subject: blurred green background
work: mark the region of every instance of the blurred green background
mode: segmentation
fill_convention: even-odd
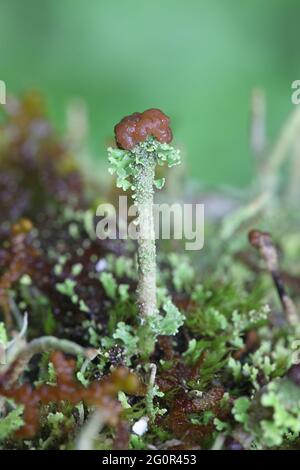
[[[113,1],[89,0],[0,0],[0,79],[5,80],[9,92],[18,92],[31,88],[40,89],[45,95],[49,108],[58,128],[63,130],[66,106],[71,97],[81,96],[87,102],[91,123],[90,146],[99,158],[105,158],[105,145],[112,135],[113,126],[123,115],[157,106],[171,116],[176,142],[186,149],[188,170],[191,175],[208,184],[225,184],[246,185],[251,179],[253,163],[249,146],[249,101],[252,87],[259,86],[265,87],[268,105],[268,135],[274,137],[293,106],[290,99],[292,81],[300,78],[300,53],[299,30],[300,0],[254,0],[248,1],[222,0],[117,0]]]

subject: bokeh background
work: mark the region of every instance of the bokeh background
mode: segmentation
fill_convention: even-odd
[[[177,143],[186,149],[186,158],[189,174],[209,185],[219,184],[245,186],[250,182],[253,170],[253,161],[249,147],[249,104],[251,91],[256,85],[265,88],[267,101],[268,134],[271,141],[293,107],[291,103],[291,82],[300,78],[300,53],[299,30],[300,0],[252,0],[247,2],[211,0],[116,0],[112,1],[96,0],[0,0],[0,79],[7,81],[8,92],[19,92],[29,89],[39,89],[45,95],[50,113],[59,129],[63,132],[68,102],[74,97],[81,97],[87,102],[91,126],[89,145],[96,158],[105,158],[105,147],[112,135],[112,127],[123,115],[153,107],[159,107],[171,116]]]

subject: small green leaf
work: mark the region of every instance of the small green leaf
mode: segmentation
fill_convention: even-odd
[[[3,322],[1,322],[0,325],[0,344],[5,345],[7,344],[8,340],[7,334],[5,326]]]
[[[81,384],[85,387],[87,387],[89,385],[89,381],[86,379],[81,371],[78,371],[76,375],[77,378]]]
[[[56,287],[57,291],[64,295],[65,295],[72,298],[75,294],[74,289],[76,285],[76,283],[74,280],[70,279],[66,279],[63,283],[60,283],[56,284]]]
[[[24,423],[22,417],[21,417],[23,410],[23,406],[18,406],[15,410],[11,411],[6,417],[1,419],[0,422],[0,439],[1,441],[7,438],[14,432],[20,428]]]
[[[165,178],[161,178],[161,179],[154,180],[154,184],[157,189],[162,189],[164,187],[165,183]]]
[[[77,276],[80,274],[83,268],[82,264],[81,263],[77,263],[73,265],[72,268],[71,273],[72,271],[72,275],[76,277]]]
[[[133,331],[131,326],[127,325],[123,322],[119,322],[115,331],[112,338],[121,340],[125,348],[126,353],[129,359],[132,355],[133,355],[137,353],[137,351],[138,337],[134,335]]]
[[[241,397],[236,400],[234,404],[233,411],[232,411],[236,421],[245,424],[248,422],[248,412],[250,405],[250,400],[245,397]]]
[[[106,293],[106,295],[112,299],[116,299],[117,285],[116,281],[112,274],[107,272],[103,272],[100,276],[100,280],[104,289]]]

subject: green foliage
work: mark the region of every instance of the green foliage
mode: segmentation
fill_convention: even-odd
[[[172,280],[175,288],[177,292],[185,291],[190,292],[192,288],[195,275],[195,271],[191,263],[189,258],[184,256],[179,256],[175,253],[171,253],[169,256],[169,261],[171,265],[172,269]]]
[[[162,189],[164,187],[165,183],[165,178],[161,178],[161,179],[154,180],[154,184],[157,189]]]
[[[21,284],[25,286],[30,286],[32,283],[32,281],[29,275],[28,274],[24,274],[20,279],[20,284]]]
[[[138,353],[138,347],[137,347],[139,339],[138,338],[135,334],[131,326],[127,325],[123,322],[119,322],[115,331],[113,335],[113,338],[121,341],[121,342],[124,347],[125,351],[128,362],[130,363],[130,358],[134,355]]]
[[[100,281],[104,289],[106,294],[110,299],[114,300],[118,300],[122,303],[127,301],[129,298],[129,284],[121,284],[117,285],[116,279],[112,273],[104,271],[100,275]],[[119,271],[121,271],[120,269],[119,267]]]
[[[218,291],[206,288],[201,285],[197,285],[192,295],[193,302],[198,306],[187,315],[186,324],[190,330],[202,336],[200,340],[192,339],[187,350],[184,355],[187,363],[194,366],[199,364],[199,378],[190,385],[197,389],[205,388],[217,373],[225,373],[226,367],[237,381],[248,380],[255,389],[259,388],[257,378],[260,371],[265,372],[267,378],[271,378],[278,370],[279,362],[282,366],[282,349],[277,361],[266,356],[262,359],[260,352],[251,355],[246,363],[242,364],[231,356],[234,349],[244,348],[244,334],[251,329],[259,329],[266,323],[269,312],[268,306],[259,306],[253,310],[253,303],[249,302],[241,296],[237,297],[237,286],[231,284],[218,287]]]
[[[83,300],[79,298],[75,291],[75,286],[76,288],[77,282],[72,279],[66,278],[63,283],[57,283],[56,286],[57,291],[66,296],[70,298],[73,304],[78,304],[80,311],[87,313],[90,311],[87,305]],[[73,266],[72,271],[74,276],[80,274],[82,268],[80,264],[78,264]],[[50,321],[50,328],[55,327],[55,320],[53,324],[52,323],[53,318],[48,318]]]
[[[82,325],[85,331],[85,338],[91,346],[94,346],[95,348],[99,347],[101,341],[99,328],[93,320],[85,320]]]
[[[157,416],[162,416],[168,411],[164,408],[160,408],[159,406],[155,405],[155,400],[164,397],[164,393],[160,391],[158,386],[157,385],[153,385],[148,388],[148,389],[145,400],[147,413],[150,418],[151,421],[153,422]]]
[[[288,379],[275,379],[269,383],[267,387],[256,395],[251,400],[245,397],[241,397],[236,400],[232,409],[232,413],[236,421],[242,424],[244,430],[250,437],[248,440],[249,445],[254,443],[260,448],[269,448],[281,446],[288,440],[294,440],[299,437],[300,429],[300,388]]]
[[[257,309],[252,309],[247,312],[241,313],[237,310],[232,311],[231,322],[232,322],[231,327],[232,328],[231,343],[234,347],[238,348],[243,346],[243,342],[240,336],[251,329],[256,329],[265,324],[268,318],[269,312],[270,314],[270,309],[268,305],[264,305]]]
[[[292,337],[284,338],[280,338],[272,342],[270,339],[264,338],[264,334],[268,335],[268,329],[260,329],[261,339],[261,343],[254,353],[248,354],[247,362],[243,364],[232,357],[229,358],[227,366],[236,383],[249,381],[255,390],[259,390],[260,386],[258,381],[258,377],[262,378],[263,377],[265,381],[270,381],[275,378],[283,375],[292,365],[292,353],[291,355],[293,341]]]
[[[144,441],[143,438],[136,435],[132,434],[130,440],[130,445],[133,450],[143,450],[147,448],[147,446]]]
[[[201,389],[206,387],[216,374],[220,372],[227,366],[236,380],[241,380],[243,376],[248,378],[256,388],[258,371],[257,366],[259,361],[258,355],[254,356],[255,364],[247,361],[244,365],[231,357],[232,350],[244,347],[244,334],[251,329],[258,329],[266,322],[270,308],[262,306],[256,310],[252,309],[248,310],[253,304],[249,305],[242,296],[237,297],[237,289],[236,285],[219,286],[217,293],[198,284],[191,297],[198,306],[187,315],[186,324],[190,330],[202,336],[200,340],[192,339],[188,349],[184,355],[188,364],[194,365],[199,362],[199,378],[191,384],[195,389]],[[263,368],[268,371],[268,359],[264,359]],[[271,366],[273,373],[275,365]]]
[[[48,378],[47,382],[48,384],[52,384],[56,383],[56,375],[54,367],[51,361],[50,363],[49,361],[48,366],[48,371],[47,369],[48,374]]]
[[[0,322],[0,344],[4,346],[7,344],[8,340],[6,329],[4,323]]]
[[[89,380],[85,378],[84,374],[80,371],[79,370],[76,374],[76,376],[79,382],[85,387],[87,387],[89,383]]]
[[[49,413],[47,417],[48,424],[50,425],[53,434],[58,435],[60,434],[61,426],[65,419],[65,417],[63,413],[61,412],[57,412],[55,413]]]
[[[125,191],[131,188],[134,192],[133,180],[137,173],[137,167],[140,163],[140,152],[145,151],[149,153],[154,154],[157,164],[161,166],[165,164],[169,167],[180,164],[180,155],[179,150],[177,150],[168,144],[164,143],[160,143],[155,139],[150,137],[144,142],[139,143],[132,151],[128,151],[115,148],[108,148],[108,157],[110,165],[109,171],[112,175],[116,174],[117,183],[117,187],[121,188]],[[160,190],[164,185],[164,179],[155,181],[155,186]]]
[[[57,294],[49,283],[40,293],[35,284],[36,276],[23,275],[10,289],[15,325],[25,310],[30,311],[29,339],[54,330],[76,338],[83,345],[97,347],[97,356],[92,360],[77,359],[76,378],[85,388],[93,381],[106,376],[112,368],[122,365],[132,368],[139,376],[147,389],[140,397],[120,392],[118,397],[123,409],[121,418],[127,420],[129,429],[141,417],[148,421],[148,429],[143,437],[130,435],[131,447],[148,449],[151,444],[163,449],[165,441],[177,438],[185,445],[227,447],[227,436],[239,442],[246,448],[267,448],[292,444],[299,447],[300,396],[298,387],[285,378],[299,348],[300,327],[290,328],[280,323],[278,307],[274,309],[271,283],[266,287],[258,271],[239,261],[245,254],[245,233],[239,233],[225,245],[216,236],[211,245],[212,255],[205,253],[192,264],[191,257],[172,252],[158,257],[159,269],[156,308],[148,309],[146,315],[138,316],[138,305],[136,301],[137,267],[131,244],[124,242],[124,257],[108,253],[110,246],[103,241],[99,247],[92,243],[94,228],[93,210],[77,211],[66,207],[62,222],[66,228],[61,235],[62,240],[71,238],[75,245],[76,255],[71,250],[62,256],[60,244],[47,250],[50,263],[54,268],[51,279],[60,278],[55,288],[62,295],[66,296],[83,312],[88,314],[85,319],[73,308],[57,315]],[[179,163],[179,153],[170,147],[150,139],[129,153],[115,149],[110,151],[111,171],[117,175],[118,184],[123,188],[138,192],[134,184],[143,175],[149,154],[151,164],[150,187],[163,188],[164,178],[154,180],[153,169],[154,165]],[[82,403],[75,407],[70,403],[54,403],[42,407],[39,436],[31,441],[14,445],[41,448],[73,447],[75,433],[82,427],[89,407]],[[49,354],[45,353],[30,362],[19,382],[34,381],[33,387],[59,382]],[[6,438],[23,423],[18,410],[14,410],[0,421],[0,432],[4,448],[11,443]],[[98,437],[98,448],[111,448],[118,434],[113,426],[106,426]],[[204,442],[193,442],[193,430],[203,426]],[[297,295],[297,262],[292,277],[284,273]],[[286,244],[293,257],[300,250],[295,238]],[[8,340],[4,326],[0,323],[0,342],[6,344]],[[149,356],[156,372],[149,381]],[[89,278],[100,282],[99,287],[87,284]],[[86,302],[79,298],[79,293],[84,288]],[[211,233],[216,232],[217,225],[212,224]],[[4,412],[11,409],[10,401]],[[183,425],[176,428],[181,419]],[[135,172],[139,167],[139,178]],[[267,306],[269,301],[273,312]]]
[[[114,300],[115,298],[116,300],[117,285],[116,281],[112,274],[107,272],[102,272],[100,275],[100,280],[107,296]]]
[[[51,335],[54,333],[56,326],[56,321],[50,306],[45,306],[45,310],[44,308],[45,313],[44,326],[44,331],[46,335]]]
[[[83,268],[82,264],[81,263],[77,263],[73,265],[72,268],[71,272],[74,277],[78,276],[81,272]]]
[[[119,297],[109,310],[108,313],[108,329],[110,334],[112,334],[116,327],[119,322],[132,323],[136,323],[137,315],[138,311],[137,306],[129,295],[126,289],[126,296],[122,298],[122,294],[120,293]],[[119,285],[118,289],[120,292],[121,285]]]
[[[118,399],[120,402],[124,410],[129,409],[131,408],[130,403],[129,405],[127,397],[125,393],[121,391],[119,391],[118,395]]]
[[[149,324],[151,329],[155,336],[164,335],[175,335],[184,322],[184,316],[179,310],[172,302],[170,299],[166,299],[162,307],[166,315],[157,314],[149,319]]]
[[[203,336],[213,337],[222,333],[234,348],[239,348],[243,347],[242,335],[250,329],[257,329],[266,323],[269,312],[269,307],[262,304],[253,303],[252,298],[246,299],[242,290],[238,294],[238,287],[234,284],[220,285],[217,290],[197,285],[191,297],[197,305],[187,316],[186,325],[194,332]],[[257,304],[257,308],[253,308]]]
[[[189,416],[190,422],[195,425],[205,425],[205,426],[213,422],[214,420],[214,413],[211,411],[205,411],[201,414],[194,413]]]
[[[129,292],[128,294],[129,289],[129,285],[127,284],[120,284],[118,287],[118,291],[120,298],[120,300],[122,303],[127,301],[129,298]]]
[[[230,425],[227,423],[217,418],[214,418],[214,422],[213,420],[216,430],[219,432],[223,432],[221,433],[228,431],[230,429]]]
[[[225,316],[216,309],[212,307],[209,307],[202,312],[197,315],[197,330],[201,331],[203,335],[213,337],[217,334],[225,332],[229,326],[228,322]]]
[[[130,357],[133,355],[146,355],[153,351],[153,347],[157,337],[161,335],[175,335],[183,324],[184,320],[184,316],[169,298],[164,298],[162,309],[165,312],[164,315],[158,312],[153,315],[148,317],[146,321],[142,323],[135,328],[123,321],[118,322],[112,336],[115,339],[119,339],[122,343],[125,349],[128,362],[130,362]],[[112,326],[116,324],[117,318],[120,319],[122,315],[124,319],[129,319],[128,310],[126,307],[127,303],[120,302],[119,304],[120,310],[113,308],[110,319],[110,327],[112,332]],[[131,303],[127,305],[135,308],[130,310],[136,313],[136,308],[134,304]]]
[[[2,441],[7,438],[14,432],[17,430],[24,424],[21,416],[23,412],[23,408],[22,406],[18,406],[18,407],[11,411],[9,413],[6,417],[2,418],[0,418],[0,441]]]
[[[133,279],[133,280],[137,278],[137,270],[133,260],[134,259],[123,256],[116,256],[110,253],[106,258],[107,266],[106,270],[112,272],[116,277],[120,279],[125,277],[129,279]]]
[[[272,409],[272,419],[263,419],[260,423],[261,431],[260,429],[259,435],[261,442],[270,447],[274,446],[278,446],[282,444],[285,437],[290,433],[294,434],[296,437],[300,432],[300,389],[297,385],[286,379],[284,380],[274,381],[269,384],[267,392],[262,394],[261,404],[268,409]]]
[[[120,149],[110,147],[108,150],[108,157],[110,165],[109,170],[110,174],[115,174],[117,179],[117,187],[122,188],[125,192],[132,186],[128,180],[129,177],[132,177],[135,173],[133,166],[134,164],[133,154],[131,152]]]
[[[198,341],[194,338],[189,342],[189,346],[184,355],[185,360],[188,365],[193,367],[197,366],[199,373],[198,378],[189,382],[189,386],[193,389],[198,390],[204,390],[217,373],[222,370],[227,362],[227,357],[230,351],[226,344],[226,337],[219,336],[211,340],[207,340],[203,339]]]
[[[250,407],[251,403],[249,399],[245,397],[241,397],[236,400],[235,401],[232,411],[232,413],[236,421],[243,424],[247,426],[249,420],[248,411]]]
[[[78,297],[76,293],[75,294],[76,281],[67,278],[63,283],[58,283],[56,286],[57,291],[66,296],[70,297],[73,303],[77,303],[78,299]]]

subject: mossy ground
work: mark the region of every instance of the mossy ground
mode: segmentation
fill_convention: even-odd
[[[207,218],[205,248],[199,252],[185,252],[179,242],[165,243],[158,247],[158,300],[165,325],[158,324],[155,352],[146,359],[141,352],[141,331],[137,314],[136,295],[137,277],[135,244],[122,241],[100,241],[95,236],[94,208],[99,198],[114,198],[114,192],[100,194],[77,166],[63,143],[58,140],[44,116],[37,95],[29,95],[22,101],[16,101],[2,124],[0,139],[0,303],[1,307],[0,342],[9,350],[27,312],[28,318],[27,341],[47,335],[71,340],[84,347],[97,348],[96,357],[91,361],[77,356],[75,378],[85,387],[108,376],[111,370],[120,366],[130,368],[142,383],[143,393],[130,395],[120,391],[117,397],[122,409],[115,424],[104,425],[93,444],[96,449],[126,448],[141,449],[231,449],[300,448],[300,373],[295,365],[300,342],[300,326],[292,327],[287,324],[270,277],[258,255],[248,244],[247,231],[254,224],[271,231],[280,249],[282,276],[291,297],[299,306],[300,298],[299,258],[300,252],[300,217],[277,201],[261,214],[243,218],[236,227],[236,218],[217,221]],[[39,432],[27,439],[16,438],[15,432],[23,426],[23,410],[14,399],[0,400],[0,440],[2,449],[73,449],[92,409],[83,402],[73,405],[65,400],[40,406]],[[58,378],[48,351],[33,357],[18,383],[30,383],[34,388],[46,383],[55,386]],[[161,335],[158,331],[173,331],[178,319],[170,306],[162,310],[166,297],[170,297],[184,317],[184,323],[175,336]],[[133,431],[133,425],[142,418],[147,422],[147,432],[140,436]]]

